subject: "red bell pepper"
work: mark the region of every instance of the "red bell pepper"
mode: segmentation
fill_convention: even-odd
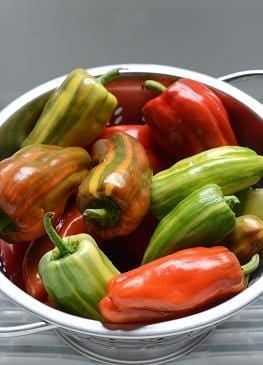
[[[162,91],[161,95],[147,102],[143,108],[143,112],[146,122],[152,130],[155,139],[160,146],[174,158],[177,160],[187,157],[208,149],[225,145],[238,145],[225,108],[218,96],[204,84],[190,79],[180,79],[167,88],[157,82],[149,80],[145,82],[145,87]]]
[[[105,128],[100,138],[108,138],[117,132],[122,132],[128,134],[133,137],[137,139],[143,146],[145,150],[146,154],[148,158],[154,174],[171,166],[172,164],[171,158],[163,151],[160,148],[156,143],[151,130],[147,125],[132,124],[130,125],[118,125]]]
[[[23,263],[23,274],[25,285],[26,291],[32,296],[45,303],[48,299],[48,296],[40,278],[38,271],[38,265],[41,258],[46,252],[54,248],[53,244],[47,236],[43,236],[42,238],[32,241],[25,255]],[[56,227],[56,229],[61,236],[61,237],[65,237],[69,235],[79,234],[77,233],[85,232],[85,224],[82,216],[75,205],[69,206],[69,207]]]
[[[245,289],[247,283],[246,276],[256,269],[259,263],[259,255],[253,256],[252,261],[242,267],[234,254],[223,246],[207,247],[198,247],[182,250],[156,260],[125,273],[116,276],[109,282],[107,295],[99,303],[100,312],[107,321],[115,323],[146,323],[185,316],[207,308],[231,297]]]
[[[2,265],[1,271],[5,273],[10,280],[16,285],[24,290],[25,284],[23,278],[22,268],[22,264],[25,254],[30,242],[22,242],[18,244],[12,244],[0,239],[0,254]]]

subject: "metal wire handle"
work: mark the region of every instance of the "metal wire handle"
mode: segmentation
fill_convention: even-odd
[[[57,327],[53,324],[49,324],[43,321],[40,322],[37,322],[23,325],[13,326],[4,327],[0,327],[0,338],[7,337],[14,337],[27,335],[40,332],[40,331],[44,331],[54,329]]]
[[[228,75],[224,75],[218,78],[219,80],[224,81],[230,82],[233,81],[240,79],[247,79],[259,76],[263,76],[263,70],[259,69],[254,69],[256,70],[247,70],[229,74]]]

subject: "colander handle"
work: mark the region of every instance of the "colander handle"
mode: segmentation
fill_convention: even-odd
[[[233,73],[219,77],[220,80],[229,82],[238,80],[239,79],[247,79],[254,78],[259,76],[263,76],[263,70],[259,69],[255,69],[257,70],[247,70],[234,73]]]
[[[28,335],[42,331],[51,330],[57,327],[53,324],[49,324],[43,321],[39,321],[41,322],[36,322],[28,324],[20,325],[16,326],[0,327],[0,338],[7,337],[15,337],[19,336]]]
[[[226,75],[219,77],[219,80],[225,81],[241,89],[249,94],[252,93],[255,98],[260,102],[263,103],[263,95],[262,91],[263,77],[263,70],[261,69],[258,69],[254,70],[248,70],[234,73]]]

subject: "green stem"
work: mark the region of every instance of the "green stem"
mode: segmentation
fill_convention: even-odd
[[[14,229],[14,224],[10,219],[5,213],[0,211],[0,232],[5,233],[5,232],[9,232]]]
[[[249,262],[242,266],[242,268],[244,272],[245,276],[247,276],[254,272],[258,267],[260,262],[260,259],[258,254],[255,254],[250,260]]]
[[[96,222],[99,226],[104,227],[112,227],[116,226],[116,225],[119,220],[121,212],[119,207],[115,202],[110,199],[95,199],[94,201],[90,202],[89,207],[82,213],[85,219],[90,222]]]
[[[225,196],[224,198],[226,202],[232,210],[232,207],[233,209],[235,205],[241,202],[239,200],[236,196],[232,195],[230,196]]]
[[[106,219],[108,214],[107,215],[107,210],[103,208],[99,208],[97,209],[86,209],[83,214],[83,215],[89,219],[93,219],[97,221],[102,221]]]
[[[61,237],[57,234],[56,230],[53,228],[52,223],[52,217],[53,217],[55,213],[51,212],[49,212],[45,214],[43,218],[43,222],[45,230],[48,236],[52,242],[57,248],[59,251],[59,256],[65,256],[71,253],[73,253],[72,252]]]
[[[163,93],[166,89],[166,87],[160,83],[154,80],[146,80],[143,85],[143,88],[150,90],[157,91],[155,92]]]
[[[86,220],[88,221],[92,221],[96,222],[99,226],[104,227],[114,227],[119,217],[119,212],[118,212],[114,209],[108,209],[97,207],[99,208],[90,208],[86,209],[83,213],[84,218],[88,219]]]
[[[105,85],[109,82],[115,79],[120,76],[120,70],[122,70],[118,68],[116,69],[112,69],[107,72],[104,74],[98,77],[97,80],[100,84]]]

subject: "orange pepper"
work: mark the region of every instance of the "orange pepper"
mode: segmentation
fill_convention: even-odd
[[[100,312],[108,322],[119,323],[146,323],[181,317],[205,309],[231,297],[245,289],[246,285],[246,275],[253,271],[259,263],[258,255],[250,262],[242,268],[236,256],[226,248],[221,246],[207,247],[198,247],[182,250],[156,260],[125,273],[116,276],[109,282],[107,295],[99,303]]]

